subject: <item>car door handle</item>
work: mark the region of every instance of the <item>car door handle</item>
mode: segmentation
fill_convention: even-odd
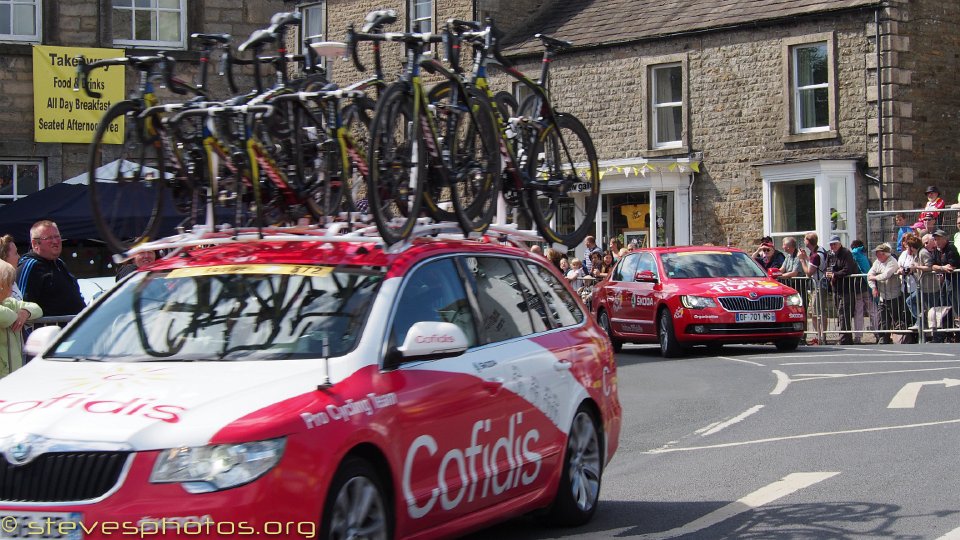
[[[504,379],[499,377],[495,377],[497,378],[485,379],[482,384],[482,385],[490,394],[495,395],[499,393],[502,389],[504,384]]]
[[[558,360],[554,362],[553,366],[556,371],[569,371],[572,366],[571,362],[566,360]]]

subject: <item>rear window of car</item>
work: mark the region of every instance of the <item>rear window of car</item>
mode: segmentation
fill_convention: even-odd
[[[382,270],[325,266],[271,264],[267,265],[232,265],[178,269],[140,274],[126,282],[69,330],[49,357],[101,361],[230,361],[328,357],[343,355],[353,349],[361,333],[384,274]]]
[[[664,270],[668,277],[675,279],[728,277],[766,277],[767,275],[747,254],[740,252],[712,251],[693,251],[687,252],[665,253],[661,255]]]
[[[569,326],[577,324],[583,321],[584,315],[565,284],[563,283],[547,269],[536,263],[528,262],[527,266],[535,283],[542,293],[545,299],[549,313],[555,326]]]

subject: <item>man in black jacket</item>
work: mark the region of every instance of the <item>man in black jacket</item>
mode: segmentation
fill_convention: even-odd
[[[861,272],[851,252],[841,244],[841,240],[837,235],[830,238],[829,245],[833,255],[833,264],[828,268],[827,277],[831,282],[833,290],[840,334],[839,345],[849,345],[854,342],[849,332],[851,327],[850,318],[853,312],[856,288],[855,280],[864,279],[860,277],[850,277]]]
[[[56,316],[73,315],[79,313],[85,306],[76,278],[70,273],[65,264],[59,257],[62,251],[62,240],[56,223],[46,220],[33,224],[30,233],[32,250],[23,256],[19,262],[17,282],[25,301],[33,302],[41,306],[44,316]]]

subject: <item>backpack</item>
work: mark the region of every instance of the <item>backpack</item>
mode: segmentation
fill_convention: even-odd
[[[820,263],[814,275],[814,278],[819,285],[820,289],[827,291],[831,290],[830,280],[826,276],[826,270],[832,266],[834,261],[830,259],[835,259],[830,252],[827,252],[822,246],[818,246],[816,253],[820,256]]]

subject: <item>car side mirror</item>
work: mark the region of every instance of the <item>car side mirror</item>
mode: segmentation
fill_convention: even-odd
[[[463,353],[469,346],[468,339],[462,330],[454,324],[446,322],[422,321],[412,325],[407,334],[402,345],[396,350],[404,360],[421,359],[431,359],[455,356]]]
[[[775,279],[779,279],[782,275],[783,273],[781,269],[776,267],[772,267],[768,269],[767,268],[767,273],[770,278]]]
[[[637,271],[634,277],[634,282],[653,283],[657,283],[658,281],[657,276],[652,271],[648,270]]]
[[[53,325],[37,328],[30,333],[24,345],[24,361],[25,363],[45,350],[54,340],[61,330],[59,326]]]

